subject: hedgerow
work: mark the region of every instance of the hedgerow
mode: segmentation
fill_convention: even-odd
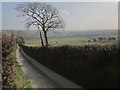
[[[83,87],[90,88],[117,88],[119,85],[118,74],[119,76],[119,67],[118,58],[120,49],[118,45],[119,44],[114,44],[110,45],[94,45],[76,46],[69,46],[43,47],[34,47],[22,46],[23,51],[30,56],[36,60],[40,63],[44,65],[54,71],[60,74],[70,80]]]
[[[9,33],[10,34],[2,34],[2,71],[3,69],[2,76],[2,88],[3,90],[7,88],[10,88],[15,89],[16,87],[16,85],[14,81],[15,79],[15,73],[14,64],[13,60],[12,53],[14,47],[15,41],[15,36],[14,35]]]

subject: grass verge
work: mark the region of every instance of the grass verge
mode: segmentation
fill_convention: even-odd
[[[28,89],[31,90],[32,86],[30,84],[28,79],[23,71],[20,66],[18,62],[17,61],[16,55],[16,51],[18,47],[17,45],[16,45],[13,52],[13,56],[15,67],[16,76],[15,79],[15,83],[17,84],[17,88],[23,88],[21,89],[26,90],[27,89],[28,90]]]

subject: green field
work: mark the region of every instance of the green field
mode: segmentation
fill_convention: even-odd
[[[80,44],[88,41],[90,39],[87,37],[58,37],[56,38],[49,38],[48,41],[49,39],[49,44],[52,45],[80,45]],[[25,39],[26,44],[29,45],[34,45],[39,46],[40,44],[40,38],[28,38],[30,39]]]
[[[93,38],[97,39],[99,37],[113,37],[117,38],[117,36],[112,35],[114,36],[106,36],[108,35],[104,36],[106,35],[100,36],[102,35],[98,36],[92,35],[94,36],[78,36],[74,37],[76,36],[72,37],[60,37],[48,38],[49,44],[53,46],[64,45],[82,45],[88,43],[88,40],[92,40]],[[38,37],[34,38],[36,37],[32,38],[27,38],[25,39],[25,43],[28,45],[40,46],[41,44],[40,38]],[[98,42],[93,44],[99,44],[100,43],[101,45],[101,42]]]

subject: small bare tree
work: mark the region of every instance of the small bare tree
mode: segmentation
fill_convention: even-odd
[[[33,25],[36,26],[39,32],[41,43],[42,46],[44,46],[44,44],[42,34],[41,30],[39,26],[40,25],[34,22],[30,21],[28,22],[27,22],[25,26],[26,26],[27,29],[31,26]]]
[[[50,31],[58,29],[60,29],[64,28],[65,25],[64,24],[63,20],[60,18],[58,10],[57,10],[49,4],[41,2],[37,2],[31,3],[33,2],[29,2],[25,3],[22,3],[17,5],[15,9],[19,12],[20,12],[20,16],[26,17],[27,19],[26,18],[28,26],[35,25],[38,27],[40,33],[40,37],[41,37],[41,33],[42,35],[41,31],[42,29],[42,32],[43,32],[46,44],[44,45],[48,46],[48,41],[47,32]]]

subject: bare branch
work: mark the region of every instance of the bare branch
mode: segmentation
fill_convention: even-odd
[[[64,28],[65,25],[64,24],[63,20],[60,18],[58,10],[57,10],[49,4],[45,3],[32,2],[34,3],[28,2],[30,3],[24,3],[17,5],[17,7],[15,9],[22,14],[20,15],[24,17],[28,19],[27,20],[26,26],[29,27],[33,25],[38,27],[39,26],[41,27],[43,32],[44,32],[44,36],[45,36],[46,43],[48,43],[47,40],[47,32],[51,30],[60,29]]]

